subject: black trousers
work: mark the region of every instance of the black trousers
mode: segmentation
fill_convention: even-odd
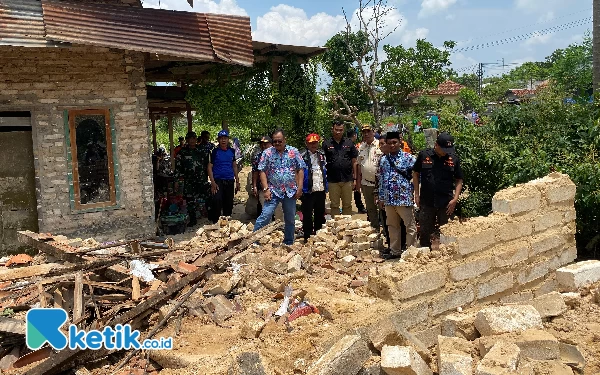
[[[421,205],[420,210],[420,245],[423,247],[431,247],[431,235],[435,233],[436,236],[439,236],[439,227],[448,223],[449,217],[446,213],[446,207],[436,208],[434,207]]]
[[[387,216],[384,208],[379,210],[380,218],[380,225],[382,226],[387,245],[388,251],[389,249],[390,244],[390,240],[389,231],[387,225]]]
[[[302,195],[301,200],[301,211],[303,215],[303,225],[304,239],[308,239],[315,232],[322,228],[325,223],[325,202],[326,194],[324,190],[320,192],[314,192]],[[314,223],[313,220],[313,214],[314,216]]]
[[[362,195],[360,192],[356,191],[354,191],[354,198],[355,204],[358,210],[365,210],[365,207],[362,201]]]
[[[226,180],[214,179],[218,187],[218,190],[216,194],[212,196],[211,211],[209,215],[209,219],[214,223],[216,223],[221,215],[224,216],[231,216],[233,208],[233,202],[235,191],[235,180]]]

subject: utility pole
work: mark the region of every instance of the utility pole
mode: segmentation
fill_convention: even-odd
[[[484,71],[483,73],[483,68],[484,64],[483,63],[479,63],[479,67],[477,72],[478,80],[478,95],[481,96],[482,94],[483,77]]]
[[[593,31],[592,29],[593,37],[593,83],[594,93],[600,89],[600,0],[593,0]]]

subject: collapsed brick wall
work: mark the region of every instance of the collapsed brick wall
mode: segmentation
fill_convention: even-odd
[[[143,54],[97,47],[74,46],[70,48],[41,48],[3,47],[0,56],[0,111],[31,111],[39,231],[74,236],[95,236],[100,239],[147,235],[153,231],[153,199],[152,170],[147,122],[148,117]],[[106,107],[112,109],[116,131],[115,169],[119,172],[120,197],[118,209],[109,209],[97,212],[78,213],[71,210],[69,188],[69,175],[72,170],[67,158],[67,148],[64,125],[64,109],[92,109]]]
[[[393,300],[399,307],[399,311],[392,319],[396,323],[417,333],[419,338],[429,344],[434,343],[440,331],[439,321],[444,316],[457,309],[480,303],[487,303],[495,301],[512,302],[527,299],[538,291],[541,295],[556,289],[555,270],[575,260],[577,256],[575,244],[575,211],[574,206],[575,186],[566,175],[554,173],[544,178],[498,192],[493,198],[493,213],[487,217],[477,217],[462,223],[454,221],[441,228],[442,233],[440,251],[433,251],[428,257],[379,267],[371,272],[368,285],[369,291],[378,297]]]

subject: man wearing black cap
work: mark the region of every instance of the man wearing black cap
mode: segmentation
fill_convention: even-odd
[[[260,179],[260,172],[258,169],[258,165],[263,151],[268,148],[272,147],[272,139],[268,136],[262,136],[259,142],[260,150],[253,156],[251,164],[252,164],[252,195],[258,199],[258,205],[257,216],[260,216],[262,209],[262,203],[264,202],[264,198],[260,199],[265,195],[262,192],[262,185]]]
[[[415,201],[421,212],[420,221],[420,245],[426,247],[431,247],[431,237],[435,230],[436,225],[441,226],[447,223],[449,219],[453,214],[462,188],[463,176],[459,158],[454,148],[454,139],[448,132],[441,132],[438,137],[433,149],[429,148],[420,152],[413,170],[413,183],[415,190]]]

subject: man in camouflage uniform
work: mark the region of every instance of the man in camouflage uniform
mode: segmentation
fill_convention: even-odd
[[[176,158],[175,175],[177,183],[183,183],[183,194],[187,203],[187,209],[190,219],[188,226],[193,226],[197,224],[196,212],[198,199],[202,199],[205,201],[209,198],[210,184],[208,181],[207,167],[208,163],[208,154],[199,148],[197,142],[197,137],[195,132],[189,132],[186,137],[188,146],[181,149]]]

